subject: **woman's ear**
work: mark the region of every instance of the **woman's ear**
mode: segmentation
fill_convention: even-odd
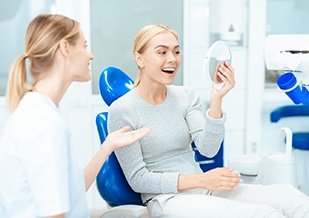
[[[140,53],[136,52],[134,52],[134,59],[139,68],[143,68],[144,67],[143,60],[143,59]]]
[[[67,40],[63,40],[65,39],[61,40],[59,45],[59,49],[62,54],[62,55],[67,56],[71,55],[70,54],[70,45]]]

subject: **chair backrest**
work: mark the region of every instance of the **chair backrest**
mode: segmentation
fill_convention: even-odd
[[[107,159],[101,169],[97,177],[97,185],[100,195],[111,207],[129,204],[143,205],[140,194],[133,191],[132,189],[126,180],[122,170],[114,153],[114,151]],[[120,69],[113,67],[107,67],[101,74],[99,80],[99,90],[103,99],[108,106],[114,101],[132,89],[134,81],[122,71]],[[200,154],[196,148],[193,141],[192,143],[192,147],[195,152],[195,158],[204,172],[210,169],[223,166],[223,142],[217,155],[212,158],[208,158]],[[107,126],[108,112],[100,112],[96,118],[96,123],[101,143],[103,143],[108,135]]]
[[[99,192],[102,197],[111,207],[129,204],[143,205],[140,194],[133,191],[132,189],[126,180],[121,168],[115,155],[114,151],[107,159],[101,169],[96,179],[97,185]],[[102,97],[106,104],[109,105],[115,100],[120,97],[131,89],[134,83],[132,79],[119,69],[114,67],[107,67],[101,74],[99,80],[99,90]],[[108,135],[107,126],[108,112],[102,112],[97,115],[96,119],[96,123],[101,143],[103,143]]]
[[[115,67],[107,67],[101,74],[99,80],[99,90],[102,97],[105,103],[109,106],[114,101],[132,89],[134,82],[128,75],[121,70]]]

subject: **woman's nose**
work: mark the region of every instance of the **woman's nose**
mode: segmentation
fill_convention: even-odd
[[[169,52],[168,58],[168,62],[175,62],[176,60],[175,54],[171,52],[170,54]]]
[[[93,53],[90,53],[90,60],[93,60],[94,58],[95,57],[91,54]]]

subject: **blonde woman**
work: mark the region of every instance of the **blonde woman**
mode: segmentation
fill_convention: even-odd
[[[172,85],[174,78],[181,63],[180,54],[181,49],[178,43],[178,34],[172,29],[163,25],[150,25],[142,28],[138,33],[135,39],[133,49],[135,61],[138,67],[138,75],[133,89],[122,97],[118,99],[110,106],[108,127],[111,132],[124,125],[129,125],[133,130],[146,126],[152,127],[152,132],[139,141],[129,146],[121,148],[115,152],[128,182],[135,191],[141,193],[142,198],[152,218],[162,217],[181,218],[210,218],[221,217],[225,218],[296,217],[309,217],[309,198],[291,186],[285,185],[262,186],[242,184],[239,174],[228,168],[217,168],[203,173],[195,159],[190,143],[194,141],[201,154],[211,157],[215,155],[219,149],[224,135],[224,124],[227,116],[221,109],[223,98],[235,85],[234,70],[230,64],[225,62],[218,66],[215,80],[224,82],[224,86],[219,90],[213,88],[210,95],[210,107],[204,115],[198,96],[191,88]]]
[[[123,127],[109,135],[96,154],[83,171],[78,166],[75,158],[69,129],[60,115],[58,108],[60,101],[71,83],[75,81],[82,82],[91,80],[89,65],[94,56],[87,50],[87,42],[78,22],[67,17],[59,15],[42,14],[32,20],[27,29],[25,47],[25,53],[16,59],[12,66],[9,76],[7,91],[7,104],[10,114],[0,146],[0,217],[25,217],[29,218],[42,217],[61,217],[84,218],[89,217],[86,199],[86,192],[94,181],[106,158],[111,152],[118,148],[135,142],[150,132],[150,127],[130,132],[130,127]],[[27,83],[26,59],[30,62],[29,70],[32,77],[32,84]]]

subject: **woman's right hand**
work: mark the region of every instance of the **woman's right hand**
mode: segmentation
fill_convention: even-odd
[[[146,127],[139,129],[131,131],[129,126],[127,126],[120,129],[109,134],[108,135],[104,143],[105,144],[106,142],[111,150],[111,152],[125,146],[130,145],[139,140],[145,136],[152,131],[152,128]]]
[[[145,136],[149,133],[151,132],[152,128],[147,127],[131,131],[129,126],[120,129],[116,131],[109,133],[105,141],[101,145],[99,150],[89,163],[85,168],[84,170],[85,184],[86,190],[88,190],[94,181],[103,165],[107,157],[115,150],[121,147],[132,144]]]
[[[201,175],[201,179],[202,187],[212,191],[229,190],[233,189],[241,183],[242,181],[240,177],[240,174],[236,172],[229,168],[216,168],[206,172]]]
[[[179,176],[178,185],[178,191],[186,190],[196,188],[204,188],[213,191],[227,190],[231,190],[238,186],[242,181],[240,177],[240,174],[228,168],[216,168],[206,172],[197,174],[182,174]]]

